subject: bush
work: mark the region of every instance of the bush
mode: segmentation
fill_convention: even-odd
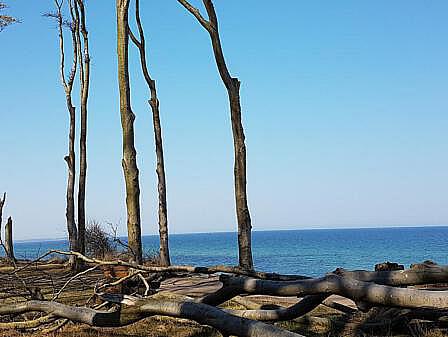
[[[86,253],[88,256],[103,259],[108,255],[112,255],[117,251],[108,233],[104,229],[98,221],[93,220],[88,222],[86,229],[85,235]]]
[[[160,266],[160,254],[158,251],[154,250],[147,250],[143,257],[143,264],[147,266]]]

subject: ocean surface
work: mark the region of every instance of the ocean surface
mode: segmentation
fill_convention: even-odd
[[[348,269],[372,269],[376,263],[387,261],[396,262],[409,266],[409,264],[429,260],[442,264],[448,264],[448,227],[402,227],[398,228],[336,229],[291,230],[277,231],[253,231],[253,251],[255,267],[259,270],[272,272],[318,276],[340,267]],[[200,234],[175,234],[170,236],[170,253],[173,264],[181,264],[207,266],[219,264],[237,265],[237,233],[202,233]],[[51,249],[67,249],[67,240],[54,240],[52,241],[23,241],[14,243],[16,256],[22,258],[34,258]],[[158,248],[158,236],[152,235],[143,237],[144,252],[156,252]]]

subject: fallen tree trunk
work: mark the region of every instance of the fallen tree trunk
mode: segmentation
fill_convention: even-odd
[[[419,264],[410,269],[394,271],[365,271],[363,270],[349,271],[342,269],[336,269],[335,274],[345,277],[351,278],[366,282],[373,282],[378,284],[394,286],[406,286],[427,284],[448,283],[448,266],[431,265],[423,264]],[[419,268],[415,267],[417,266],[422,266]]]
[[[362,270],[348,271],[341,268],[336,269],[334,274],[359,280],[365,282],[373,282],[378,284],[394,286],[406,286],[426,284],[448,283],[448,266],[424,263],[414,265],[411,269],[392,271],[366,271]],[[150,272],[173,273],[180,272],[210,274],[219,273],[226,273],[246,276],[260,279],[280,281],[289,281],[311,279],[311,277],[300,275],[288,275],[258,271],[249,271],[239,267],[220,265],[205,267],[199,266],[175,265],[166,267],[154,266],[145,266],[120,260],[106,261],[87,257],[77,252],[72,251],[68,252],[57,250],[53,250],[45,255],[53,254],[57,254],[69,256],[74,256],[83,261],[90,264],[113,265],[127,266],[139,270]]]
[[[234,335],[242,337],[266,337],[270,336],[279,337],[298,337],[302,336],[292,332],[286,331],[271,325],[232,315],[218,308],[211,306],[186,300],[182,301],[178,300],[144,299],[132,303],[130,300],[124,301],[128,304],[136,304],[134,306],[112,311],[105,311],[82,307],[76,307],[49,301],[30,301],[18,304],[14,304],[4,305],[0,307],[0,315],[21,314],[29,312],[41,312],[52,315],[52,317],[65,318],[72,321],[86,324],[97,327],[116,327],[128,325],[149,316],[160,315],[193,320],[200,324],[212,326],[221,332],[228,335]],[[113,298],[105,296],[107,300],[113,300]]]
[[[274,326],[270,325],[250,319],[235,316],[215,307],[200,303],[190,302],[162,301],[151,301],[140,307],[140,311],[156,315],[165,315],[174,317],[191,319],[201,324],[211,326],[223,333],[227,335],[246,336],[261,337],[265,336],[288,337],[298,337],[298,334],[280,329]]]
[[[263,295],[286,296],[297,296],[301,297],[307,295],[325,294],[329,295],[333,294],[342,296],[351,299],[357,303],[367,303],[378,306],[385,306],[409,308],[448,309],[448,291],[433,291],[405,288],[397,288],[365,282],[346,277],[331,274],[322,278],[305,280],[291,281],[278,281],[262,280],[245,277],[230,277],[226,275],[221,275],[221,280],[225,287],[229,287],[234,292]]]

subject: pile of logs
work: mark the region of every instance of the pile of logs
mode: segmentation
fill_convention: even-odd
[[[297,275],[287,275],[243,270],[237,267],[223,266],[204,267],[182,266],[161,267],[136,264],[121,260],[105,261],[87,257],[75,252],[51,251],[43,256],[56,255],[74,256],[82,261],[86,269],[58,283],[51,296],[45,295],[40,298],[24,295],[25,301],[3,303],[0,307],[0,317],[14,315],[15,321],[0,323],[0,328],[33,329],[40,328],[52,331],[68,322],[81,323],[96,327],[118,327],[127,325],[151,316],[159,315],[192,320],[200,324],[213,327],[225,336],[302,336],[296,333],[284,330],[274,323],[279,321],[300,320],[320,305],[325,305],[341,312],[344,317],[356,318],[366,312],[385,317],[389,325],[401,326],[414,320],[425,320],[443,326],[448,316],[448,293],[442,286],[448,282],[448,266],[441,266],[428,261],[405,270],[400,264],[378,264],[374,271],[350,271],[338,269],[319,278],[313,278]],[[175,276],[188,277],[193,274],[218,274],[223,287],[198,299],[181,295],[166,296],[157,291],[161,280]],[[104,278],[91,286],[93,300],[82,307],[59,302],[60,295],[72,284],[87,274],[96,273]],[[288,307],[274,305],[262,306],[248,299],[245,295],[265,295],[300,298],[298,302]],[[36,260],[16,267],[5,274],[0,273],[0,278],[19,274],[28,268],[37,268]],[[356,304],[356,308],[337,303],[328,299],[332,295],[338,295],[351,300]],[[246,308],[242,310],[226,308],[223,304],[232,300]],[[22,319],[29,312],[41,313],[32,320]],[[7,290],[0,290],[3,298],[7,297]],[[345,321],[347,326],[356,323]]]

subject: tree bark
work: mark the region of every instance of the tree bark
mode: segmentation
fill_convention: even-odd
[[[120,108],[123,142],[123,154],[122,165],[124,173],[126,192],[127,222],[128,234],[128,244],[136,262],[141,264],[142,260],[141,228],[140,209],[140,204],[139,173],[136,158],[136,151],[134,145],[134,124],[135,116],[131,108],[130,89],[128,63],[128,43],[129,39],[128,28],[128,18],[129,4],[130,0],[116,0],[117,20],[117,43],[118,65],[118,74],[120,98]]]
[[[80,96],[81,119],[80,134],[80,166],[78,190],[78,237],[79,251],[83,254],[85,254],[85,231],[86,223],[85,206],[86,186],[87,164],[87,114],[90,78],[90,62],[89,45],[88,32],[86,28],[86,17],[85,13],[84,0],[76,0],[75,7],[77,17],[80,24],[79,26],[83,39],[83,51],[81,51],[81,44],[79,36],[79,28],[77,34],[78,49],[80,70]]]
[[[178,0],[188,11],[194,15],[199,22],[209,33],[213,49],[215,61],[222,80],[227,90],[230,109],[234,148],[234,180],[236,211],[237,215],[238,229],[239,265],[243,268],[250,270],[253,269],[253,263],[251,245],[251,231],[252,227],[250,213],[248,207],[246,185],[247,185],[246,152],[245,138],[243,126],[240,99],[240,81],[236,78],[232,77],[227,67],[222,49],[218,27],[218,21],[212,0],[203,0],[208,16],[208,20],[204,19],[196,8],[192,6],[185,0]]]
[[[5,249],[7,257],[10,261],[15,261],[14,249],[13,244],[13,224],[12,219],[13,218],[9,217],[6,224],[5,225]]]
[[[163,147],[162,129],[160,120],[159,101],[157,95],[157,90],[155,81],[151,77],[147,67],[144,30],[140,19],[139,0],[136,0],[136,11],[135,13],[137,25],[139,33],[139,40],[133,35],[131,30],[129,28],[129,33],[132,40],[139,50],[142,71],[150,92],[151,99],[148,102],[152,109],[154,134],[156,154],[157,161],[156,170],[158,181],[158,217],[159,225],[160,253],[160,266],[169,266],[170,262],[168,236],[168,220],[167,211],[166,188],[166,182],[164,158]]]
[[[72,65],[68,80],[66,80],[64,71],[65,61],[63,27],[64,24],[61,10],[63,2],[54,1],[57,8],[57,18],[59,34],[60,62],[60,74],[61,80],[65,93],[67,107],[69,114],[68,155],[64,157],[68,167],[68,173],[66,195],[66,221],[69,239],[70,250],[78,251],[78,236],[75,218],[74,185],[75,187],[75,143],[76,113],[72,101],[72,93],[73,83],[76,73],[78,52],[76,40],[76,32],[78,21],[73,17],[73,13],[71,12],[73,22],[70,28],[71,30],[73,53]],[[71,258],[70,263],[75,270],[76,268],[76,259]]]
[[[3,197],[4,198],[0,198],[0,229],[2,225],[2,220],[3,208],[6,201],[6,192],[4,192]],[[0,240],[1,238],[1,231],[0,233]]]

